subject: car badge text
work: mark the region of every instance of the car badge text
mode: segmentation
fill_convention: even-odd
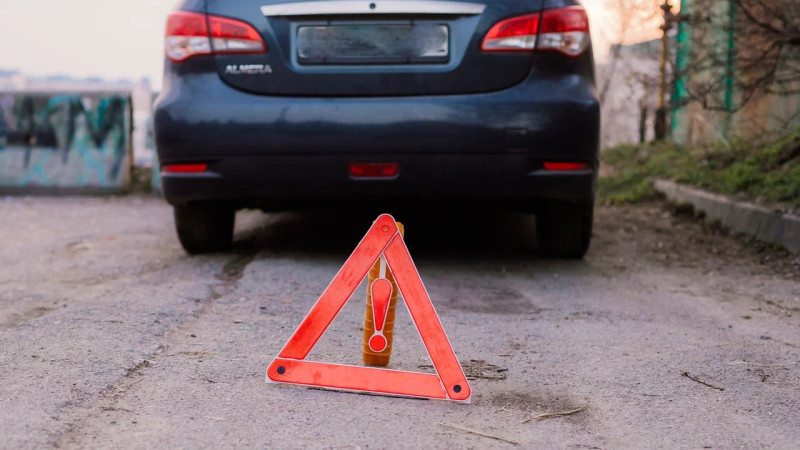
[[[227,65],[225,69],[225,74],[238,75],[249,75],[270,74],[272,73],[272,69],[270,65],[260,64],[242,64],[240,65]]]

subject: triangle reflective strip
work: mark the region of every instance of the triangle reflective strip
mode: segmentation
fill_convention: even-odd
[[[360,283],[366,274],[391,240],[394,235],[400,233],[392,216],[384,215],[379,217],[326,289],[301,323],[278,356],[283,358],[304,359],[308,354]]]
[[[413,261],[401,235],[398,233],[386,249],[384,253],[389,267],[395,279],[397,285],[432,361],[436,371],[440,377],[450,399],[465,400],[470,397],[470,390],[466,378],[449,341]]]
[[[271,381],[342,390],[362,392],[368,392],[392,395],[443,399],[447,399],[447,395],[438,376],[434,374],[419,373],[366,367],[332,364],[280,358],[276,358],[268,370],[268,376]],[[285,372],[282,377],[277,371],[279,367],[283,367]]]
[[[273,362],[267,369],[267,381],[312,386],[333,389],[392,395],[469,401],[471,389],[441,324],[408,250],[393,218],[385,214],[378,218]],[[306,357],[373,265],[382,254],[385,258],[437,373],[431,374],[306,361]]]

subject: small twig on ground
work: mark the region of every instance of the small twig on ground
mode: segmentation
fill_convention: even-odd
[[[102,409],[101,410],[105,412],[112,411],[121,411],[131,413],[135,412],[128,409],[115,407],[108,407],[104,406],[100,408]]]
[[[521,423],[528,423],[533,421],[537,421],[545,419],[550,418],[565,416],[575,414],[584,410],[588,407],[583,406],[582,407],[571,410],[554,412],[541,414],[527,419]]]
[[[193,352],[185,351],[164,355],[166,357],[171,357],[179,355],[184,356],[188,359],[200,359],[207,358],[216,356],[214,352],[202,351],[191,351]]]
[[[514,415],[515,413],[515,412],[510,410],[505,406],[504,406],[494,412],[498,413],[500,412],[504,412],[508,415]]]
[[[783,363],[767,364],[763,364],[755,363],[744,361],[733,361],[727,364],[732,365],[749,365],[761,367],[778,367],[795,365],[798,363]]]
[[[686,377],[698,383],[717,390],[724,391],[724,388],[707,383],[690,375],[687,371],[682,371],[682,376]]]
[[[500,437],[488,434],[472,429],[448,423],[443,422],[439,422],[439,425],[463,431],[481,436],[501,441],[514,445],[521,445],[517,442],[513,441]]]
[[[769,304],[778,308],[782,310],[787,316],[791,317],[793,308],[790,308],[775,301],[771,300],[766,300],[765,303]]]
[[[800,345],[789,342],[778,340],[776,340],[776,341],[793,348],[800,348]]]
[[[465,376],[470,380],[481,379],[482,379],[498,381],[499,380],[503,380],[507,379],[507,376],[503,374],[497,375],[488,375],[490,376],[482,375],[478,375],[473,374]]]
[[[134,412],[129,409],[121,408],[119,408],[112,406],[103,406],[99,408],[104,411],[122,411],[132,413]]]

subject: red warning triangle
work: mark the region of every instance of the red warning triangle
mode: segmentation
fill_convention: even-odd
[[[438,317],[393,217],[384,213],[378,218],[267,370],[267,381],[311,386],[341,390],[367,392],[390,395],[445,399],[468,402],[471,395],[471,389]],[[432,361],[436,374],[431,374],[306,361],[307,356],[371,268],[381,255],[383,255]]]

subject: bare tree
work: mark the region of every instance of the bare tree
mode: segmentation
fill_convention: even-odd
[[[800,94],[800,3],[796,0],[699,0],[694,5],[693,11],[686,12],[680,17],[689,23],[693,34],[687,64],[675,71],[676,78],[685,80],[685,95],[681,102],[698,102],[704,109],[733,112],[738,111],[754,98],[767,94],[780,95],[791,95]]]

